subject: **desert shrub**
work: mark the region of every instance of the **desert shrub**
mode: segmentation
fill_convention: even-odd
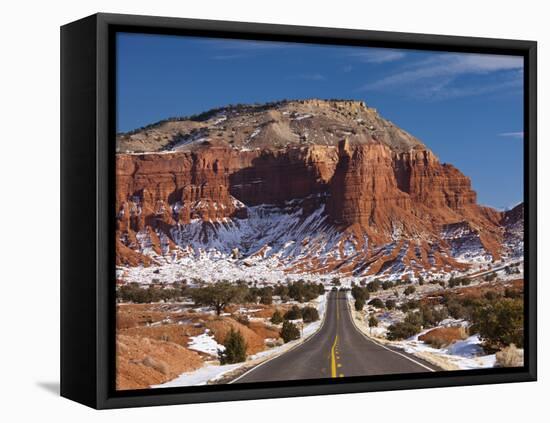
[[[363,301],[363,302],[369,299],[369,294],[367,290],[359,286],[356,285],[352,287],[351,292],[352,295],[355,300],[360,299],[364,300]]]
[[[420,312],[422,316],[423,326],[430,327],[437,326],[440,322],[448,317],[448,311],[445,306],[441,306],[437,308],[428,305],[424,305],[420,307]]]
[[[365,299],[360,297],[361,298],[356,299],[354,305],[355,310],[358,311],[362,311],[365,305]]]
[[[376,308],[383,308],[385,307],[385,303],[379,298],[374,298],[368,302],[368,304]]]
[[[250,288],[245,295],[244,294],[243,301],[246,303],[257,303],[259,298],[257,289],[255,288]]]
[[[284,297],[288,297],[288,288],[286,285],[278,284],[277,284],[274,289],[274,295],[278,296],[282,298]]]
[[[270,323],[277,325],[283,322],[283,317],[279,310],[275,310],[275,311],[272,316],[270,321],[272,322]]]
[[[319,320],[319,314],[317,309],[308,305],[301,310],[303,322],[307,323],[312,322]]]
[[[334,277],[331,282],[332,285],[335,286],[341,286],[341,283],[339,278],[338,277]]]
[[[407,286],[404,291],[404,295],[408,296],[416,292],[416,288],[413,286]]]
[[[490,301],[494,301],[495,300],[498,298],[498,294],[494,291],[488,291],[484,294],[484,298]]]
[[[300,339],[300,332],[297,326],[291,322],[287,321],[285,321],[281,330],[280,335],[281,337],[284,341],[286,343],[296,339]]]
[[[371,313],[371,317],[370,315],[368,322],[370,328],[375,327],[377,327],[379,323],[378,319],[373,315]]]
[[[194,289],[191,294],[193,301],[198,305],[205,305],[214,307],[217,315],[219,316],[224,308],[230,304],[240,302],[246,296],[248,288],[244,285],[238,284],[233,284],[227,281],[223,281],[203,287]]]
[[[317,291],[319,295],[323,295],[325,292],[325,288],[323,284],[322,283],[318,283],[317,286]]]
[[[421,328],[419,325],[415,325],[406,321],[393,324],[388,327],[388,331],[386,336],[388,340],[399,340],[408,338],[414,335],[419,332],[420,332]]]
[[[243,337],[239,331],[235,331],[232,327],[230,331],[226,336],[223,345],[225,348],[223,351],[218,349],[218,356],[221,364],[231,364],[246,361],[246,351],[247,345]]]
[[[424,324],[423,313],[419,311],[415,312],[411,311],[410,310],[405,317],[404,322],[408,323],[412,325],[420,327]]]
[[[381,284],[380,280],[376,279],[368,283],[366,287],[369,292],[375,292],[381,289]]]
[[[385,281],[383,282],[382,283],[382,289],[385,290],[391,289],[394,285],[391,281]]]
[[[270,293],[264,293],[260,298],[260,303],[264,305],[271,305],[273,301],[272,296]]]
[[[119,302],[148,303],[161,301],[177,300],[187,294],[187,288],[183,286],[171,288],[157,288],[152,286],[146,287],[141,287],[137,284],[130,284],[124,285],[117,289],[116,297]]]
[[[407,311],[417,309],[415,308],[419,308],[420,304],[421,303],[417,300],[409,300],[409,301],[402,303],[399,308],[402,311],[406,313]]]
[[[400,310],[405,313],[409,311],[409,308],[408,303],[403,303],[398,307],[399,309]]]
[[[465,307],[457,301],[453,300],[452,300],[447,303],[447,308],[449,315],[455,319],[465,319],[467,316],[467,311]]]
[[[284,314],[284,319],[287,320],[296,320],[302,318],[302,313],[299,307],[295,305],[293,307]]]
[[[290,283],[288,287],[288,295],[293,299],[301,303],[310,301],[316,298],[320,295],[320,289],[318,285],[314,283],[308,283],[303,280],[301,280],[294,282]]]
[[[467,278],[451,278],[448,283],[449,288],[453,288],[457,286],[461,285],[465,286],[470,284],[470,280]]]
[[[522,297],[522,293],[521,291],[508,288],[505,288],[504,295],[504,297],[509,298],[515,299],[516,298],[520,298]]]
[[[425,282],[422,276],[419,275],[418,278],[418,284],[419,286],[423,286],[425,283]]]
[[[385,307],[389,310],[393,310],[396,306],[396,301],[392,299],[387,299],[385,303]]]
[[[500,351],[496,353],[496,362],[497,366],[502,367],[522,367],[524,363],[524,352],[522,349],[518,349],[513,343],[509,346],[504,348]]]
[[[472,319],[471,333],[478,333],[484,344],[485,349],[489,351],[494,351],[506,346],[513,344],[521,348],[523,347],[524,335],[523,331],[524,327],[524,312],[523,301],[520,299],[500,298],[480,305],[473,310],[471,319]]]

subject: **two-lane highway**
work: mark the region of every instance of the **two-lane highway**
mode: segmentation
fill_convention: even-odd
[[[436,367],[408,354],[390,349],[371,340],[359,331],[353,322],[345,292],[338,291],[329,293],[327,300],[327,308],[323,324],[317,333],[300,345],[279,356],[261,364],[235,379],[231,383],[239,383],[346,377],[388,374],[429,372],[440,370]]]

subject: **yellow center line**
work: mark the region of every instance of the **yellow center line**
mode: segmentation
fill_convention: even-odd
[[[337,367],[340,368],[341,364],[336,361],[340,359],[337,346],[338,344],[338,324],[336,327],[336,334],[331,350],[331,377],[334,378],[343,376],[343,374],[337,375]],[[339,320],[339,307],[338,296],[336,293],[336,317],[337,323]]]
[[[336,335],[334,342],[332,346],[331,355],[331,374],[332,378],[335,378],[336,376],[337,371],[335,352],[334,352],[338,339],[338,335]]]

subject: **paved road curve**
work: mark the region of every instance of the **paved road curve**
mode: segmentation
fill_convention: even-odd
[[[357,330],[353,322],[345,292],[330,292],[328,297],[325,321],[318,332],[302,344],[277,357],[259,365],[233,381],[233,383],[245,383],[265,381],[276,381],[357,376],[435,371],[440,369],[419,359],[398,351],[391,350],[372,341]]]

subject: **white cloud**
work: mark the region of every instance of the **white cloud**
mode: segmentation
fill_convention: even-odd
[[[367,63],[378,64],[396,61],[401,59],[405,57],[405,52],[400,50],[371,48],[367,50],[359,52],[352,53],[351,56],[357,58],[361,61]]]
[[[524,135],[523,131],[520,131],[516,132],[508,132],[500,133],[499,136],[504,137],[506,137],[518,139],[523,139]]]
[[[326,80],[325,76],[319,73],[304,73],[306,74],[302,74],[291,76],[287,79],[298,79],[314,81],[321,81]]]
[[[453,53],[444,53],[414,63],[378,80],[365,84],[361,89],[366,90],[382,90],[405,87],[409,88],[413,87],[413,91],[417,92],[415,85],[421,87],[424,92],[443,93],[447,97],[479,94],[485,92],[493,92],[503,88],[521,85],[523,64],[523,58],[515,56],[508,56],[481,54]],[[497,81],[487,85],[469,86],[449,88],[460,76],[477,75],[483,75],[503,71],[515,71],[511,78]]]

